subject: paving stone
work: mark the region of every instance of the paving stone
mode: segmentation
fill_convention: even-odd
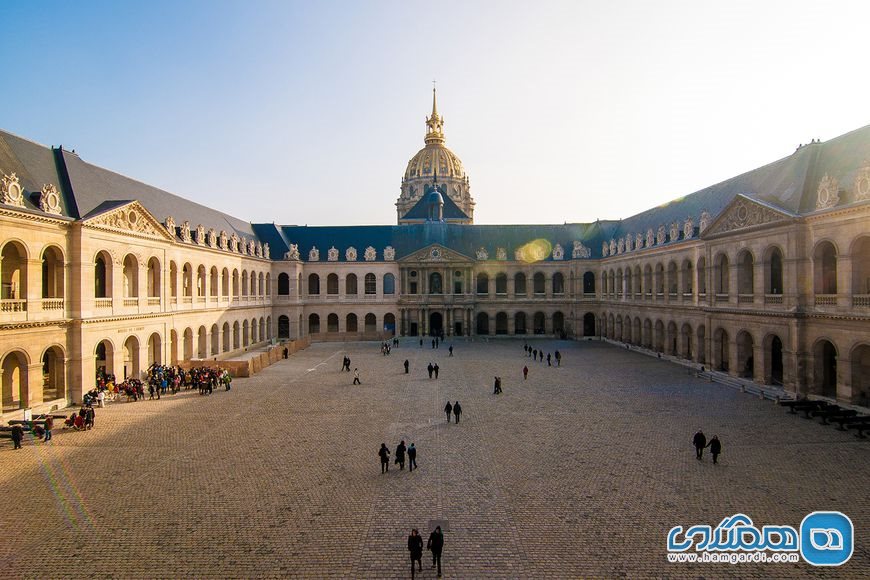
[[[0,450],[0,535],[0,573],[3,577],[232,578],[407,578],[411,573],[405,539],[413,526],[426,538],[431,520],[448,520],[443,565],[445,578],[723,577],[743,578],[868,577],[870,558],[866,530],[870,529],[870,442],[785,412],[782,407],[687,374],[681,367],[597,342],[531,341],[539,348],[564,353],[561,368],[524,358],[521,340],[456,341],[454,358],[443,349],[402,346],[382,357],[377,343],[317,344],[248,378],[234,380],[232,391],[204,397],[192,391],[154,401],[115,403],[97,411],[96,429],[88,432],[55,431],[54,443],[29,442],[18,452],[7,442]],[[714,524],[737,512],[748,514],[756,524],[799,524],[805,515],[815,510],[841,510],[852,518],[856,532],[855,554],[843,568],[822,569],[803,564],[670,564],[665,559],[666,534],[673,525]],[[411,473],[393,464],[382,476],[376,452],[382,441],[393,451],[400,439],[417,444],[419,469]],[[699,427],[724,441],[720,465],[695,460],[690,438]],[[447,423],[442,409],[447,399],[463,403],[461,424]],[[352,373],[338,371],[344,353],[361,372],[362,386],[352,386]],[[439,379],[427,379],[425,367],[431,360],[441,367]],[[434,578],[429,552],[424,552],[422,578]],[[493,375],[502,376],[504,394],[492,396]],[[411,361],[411,375],[403,374],[403,359]],[[528,381],[521,380],[524,364],[531,368]]]

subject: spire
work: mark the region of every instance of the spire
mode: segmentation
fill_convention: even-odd
[[[433,82],[433,100],[431,116],[426,119],[426,125],[427,129],[424,141],[427,145],[432,144],[443,144],[445,140],[443,131],[444,119],[439,114],[437,110],[436,90]]]

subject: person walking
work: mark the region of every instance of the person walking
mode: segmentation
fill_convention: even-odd
[[[360,375],[358,369],[359,368],[354,368],[353,374],[354,376],[353,383],[351,384],[356,385],[361,385],[360,379]]]
[[[406,445],[403,439],[396,448],[395,453],[395,462],[400,466],[400,470],[404,470],[405,461]]]
[[[538,353],[537,349],[533,349],[533,360],[535,360],[536,362]]]
[[[546,358],[548,365],[548,367],[551,366],[551,354],[549,353],[547,353]]]
[[[462,409],[460,405],[459,401],[456,401],[453,406],[453,411],[456,423],[457,424],[459,424],[460,420],[460,416],[462,412]]]
[[[433,560],[432,568],[436,568],[437,564],[437,576],[441,578],[441,558],[444,542],[443,534],[440,526],[436,526],[435,530],[430,535],[427,542],[427,549],[431,552]]]
[[[421,563],[423,547],[423,543],[422,538],[419,534],[417,528],[411,530],[411,533],[408,538],[408,549],[410,553],[412,579],[414,578],[415,572],[414,563],[416,562],[418,566],[418,571],[422,572],[422,563]]]
[[[524,380],[527,380],[529,370],[527,366],[524,366],[523,368],[523,372]]]
[[[555,351],[555,357],[557,365],[557,367],[560,367],[561,365],[561,354],[559,350]]]
[[[407,359],[406,358],[403,364],[405,374],[408,374],[409,372],[409,360]]]
[[[447,422],[450,423],[451,415],[453,408],[449,400],[448,401],[446,405],[445,404],[444,410],[447,416]]]
[[[53,423],[54,419],[52,415],[46,415],[44,426],[45,432],[44,438],[44,442],[48,442],[52,439],[52,435]]]
[[[11,436],[13,444],[13,449],[21,449],[22,447],[21,443],[23,439],[24,433],[23,427],[19,423],[12,426],[11,432]]]
[[[452,357],[453,355],[453,345],[450,345],[448,349],[449,355],[449,357]]]
[[[707,439],[700,428],[693,438],[693,444],[696,450],[696,459],[702,460],[703,451],[707,444]]]
[[[439,371],[439,366],[436,362],[433,367],[434,375],[435,379],[438,379]]]
[[[500,377],[496,376],[494,378],[494,394],[499,394],[502,392],[501,385],[501,381]]]
[[[717,459],[721,451],[721,443],[717,435],[713,435],[713,436],[707,446],[710,447],[710,451],[713,459],[713,464],[717,464]]]
[[[379,450],[378,455],[380,459],[382,474],[389,471],[389,461],[390,453],[384,442]]]
[[[416,448],[414,443],[412,442],[407,450],[409,466],[409,472],[414,470],[417,466],[416,459]]]

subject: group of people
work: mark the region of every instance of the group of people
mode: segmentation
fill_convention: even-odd
[[[406,453],[409,466],[409,472],[417,468],[417,450],[413,442],[407,447],[403,439],[397,446],[395,450],[395,464],[399,465],[400,470],[404,470],[406,459]],[[390,452],[385,443],[382,443],[378,453],[383,474],[389,471],[389,466]]]
[[[718,457],[721,453],[722,447],[721,443],[717,435],[713,435],[709,442],[707,440],[705,435],[700,428],[693,438],[692,443],[696,451],[696,459],[700,461],[702,458],[704,449],[708,448],[709,446],[714,464],[717,464]]]
[[[428,538],[426,549],[430,551],[433,559],[432,568],[437,568],[437,576],[441,578],[441,556],[443,551],[444,541],[443,533],[440,526],[436,526]],[[418,531],[415,527],[411,532],[408,538],[408,549],[410,554],[411,564],[411,572],[412,580],[415,576],[415,563],[416,561],[418,571],[422,571],[422,565],[423,541]]]
[[[543,362],[544,358],[550,367],[554,358],[556,362],[556,366],[560,366],[561,362],[561,353],[557,349],[554,354],[546,353],[546,357],[543,349],[539,350],[527,344],[524,344],[524,350],[527,356],[532,358],[537,361]]]
[[[430,362],[427,367],[428,375],[431,380],[434,373],[434,378],[438,380],[439,371],[440,369],[437,363],[434,364]]]
[[[78,412],[72,412],[70,416],[64,421],[64,428],[71,428],[75,430],[89,430],[93,428],[95,424],[95,410],[91,405],[81,406]],[[51,439],[50,429],[48,427],[48,422],[46,422],[46,437],[45,442]]]
[[[447,422],[450,423],[452,413],[455,418],[457,425],[460,421],[460,417],[462,413],[462,409],[458,400],[452,406],[449,400],[448,400],[444,408],[447,418]]]

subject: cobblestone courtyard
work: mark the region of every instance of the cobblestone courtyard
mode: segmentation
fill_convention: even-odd
[[[427,538],[430,520],[446,520],[444,578],[721,577],[869,576],[870,442],[791,414],[771,403],[689,375],[681,367],[597,342],[530,341],[534,346],[564,353],[561,369],[523,357],[522,341],[455,342],[456,356],[407,340],[388,357],[381,356],[377,343],[317,344],[249,379],[236,379],[233,390],[202,398],[192,391],[154,401],[115,403],[99,411],[93,432],[56,431],[52,444],[28,443],[17,452],[6,439],[0,452],[0,491],[5,505],[0,518],[0,577],[264,577],[409,578],[406,536],[414,526]],[[673,525],[715,524],[740,511],[758,524],[798,524],[814,510],[840,510],[853,518],[856,539],[854,557],[842,568],[823,570],[804,564],[669,564],[665,556],[666,533]],[[376,449],[385,441],[392,451],[401,439],[417,445],[419,471],[380,473]],[[690,437],[700,427],[724,440],[720,465],[695,460]],[[447,424],[442,409],[447,399],[463,403],[462,424]],[[352,374],[338,372],[345,352],[361,371],[362,386],[351,386]],[[428,380],[424,366],[431,361],[440,365],[440,379]],[[495,374],[503,376],[503,395],[491,394]],[[425,551],[422,578],[435,578]],[[403,375],[403,359],[410,359],[411,374]],[[531,368],[528,381],[521,380],[523,364]]]

